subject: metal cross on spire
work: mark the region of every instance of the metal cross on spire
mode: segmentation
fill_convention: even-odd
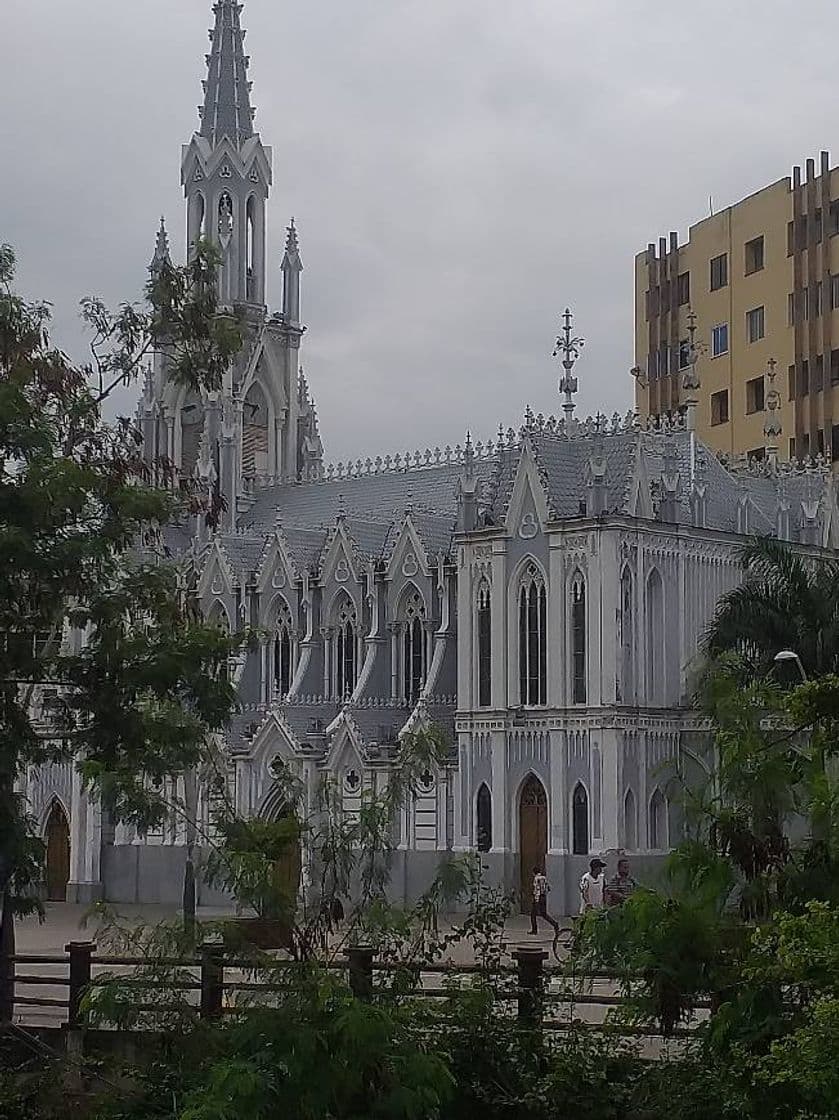
[[[573,317],[570,309],[566,308],[563,317],[563,324],[553,352],[553,357],[560,357],[564,373],[559,382],[559,392],[564,395],[563,409],[568,423],[572,420],[575,406],[574,395],[577,391],[578,385],[577,379],[573,374],[575,365],[585,344],[585,339],[573,334]]]

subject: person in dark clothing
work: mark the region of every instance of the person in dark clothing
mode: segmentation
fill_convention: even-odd
[[[555,937],[558,937],[560,926],[547,910],[547,896],[550,889],[546,876],[539,866],[535,866],[533,870],[532,896],[530,916],[531,920],[531,935],[537,935],[537,918],[542,918],[552,927]]]

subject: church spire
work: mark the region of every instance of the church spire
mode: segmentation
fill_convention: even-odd
[[[160,274],[164,266],[171,265],[171,261],[168,235],[165,226],[165,218],[161,216],[159,229],[157,234],[154,255],[149,266],[149,271],[153,278],[157,278]]]
[[[236,0],[217,0],[213,8],[215,15],[215,27],[210,31],[211,53],[207,56],[208,76],[204,84],[205,98],[201,116],[200,134],[215,146],[226,136],[237,148],[254,135],[253,121],[254,113],[250,102],[251,83],[247,76],[249,60],[244,51],[245,31],[241,29],[240,16],[244,5]]]

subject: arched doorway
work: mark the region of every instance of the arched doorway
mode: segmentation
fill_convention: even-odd
[[[520,835],[520,887],[522,912],[529,913],[531,904],[530,888],[534,866],[544,870],[548,843],[547,816],[547,799],[544,786],[532,773],[525,782],[520,795],[519,817]]]
[[[46,879],[47,901],[65,902],[70,874],[70,832],[66,814],[58,801],[53,801],[46,827]]]
[[[484,783],[480,786],[477,796],[477,852],[489,852],[492,846],[492,800],[488,786]]]
[[[589,853],[589,813],[588,794],[582,783],[578,783],[574,790],[572,800],[572,854],[585,855]]]
[[[283,800],[268,809],[265,817],[274,822],[288,822],[295,839],[290,839],[282,844],[282,853],[273,861],[272,884],[272,894],[276,891],[282,901],[284,911],[287,905],[291,910],[295,908],[302,875],[302,856],[298,816],[293,807]]]

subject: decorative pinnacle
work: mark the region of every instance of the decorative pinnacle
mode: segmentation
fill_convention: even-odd
[[[283,270],[294,269],[302,270],[302,264],[300,256],[298,234],[294,218],[292,218],[287,230],[287,236],[285,246],[285,252],[282,264]]]
[[[159,229],[157,234],[154,255],[149,267],[149,272],[155,277],[159,276],[162,269],[165,265],[171,264],[168,235],[166,230],[164,217],[161,216]]]
[[[687,359],[687,365],[683,373],[682,386],[685,391],[692,392],[699,390],[701,384],[697,368],[699,356],[699,352],[695,340],[697,314],[690,308],[687,317],[689,341]]]
[[[254,135],[253,122],[254,112],[250,102],[251,84],[248,78],[249,59],[244,52],[245,32],[241,29],[240,17],[243,5],[235,0],[219,0],[213,6],[216,26],[210,32],[211,52],[207,57],[208,75],[204,84],[205,96],[203,108],[200,112],[201,124],[200,133],[214,145],[226,137],[238,148]]]
[[[573,372],[576,363],[585,344],[585,340],[581,337],[573,335],[573,315],[567,307],[563,315],[563,324],[553,352],[553,357],[560,357],[564,373],[559,382],[559,392],[565,395],[563,406],[568,421],[572,420],[575,406],[574,396],[578,388],[578,382]]]

